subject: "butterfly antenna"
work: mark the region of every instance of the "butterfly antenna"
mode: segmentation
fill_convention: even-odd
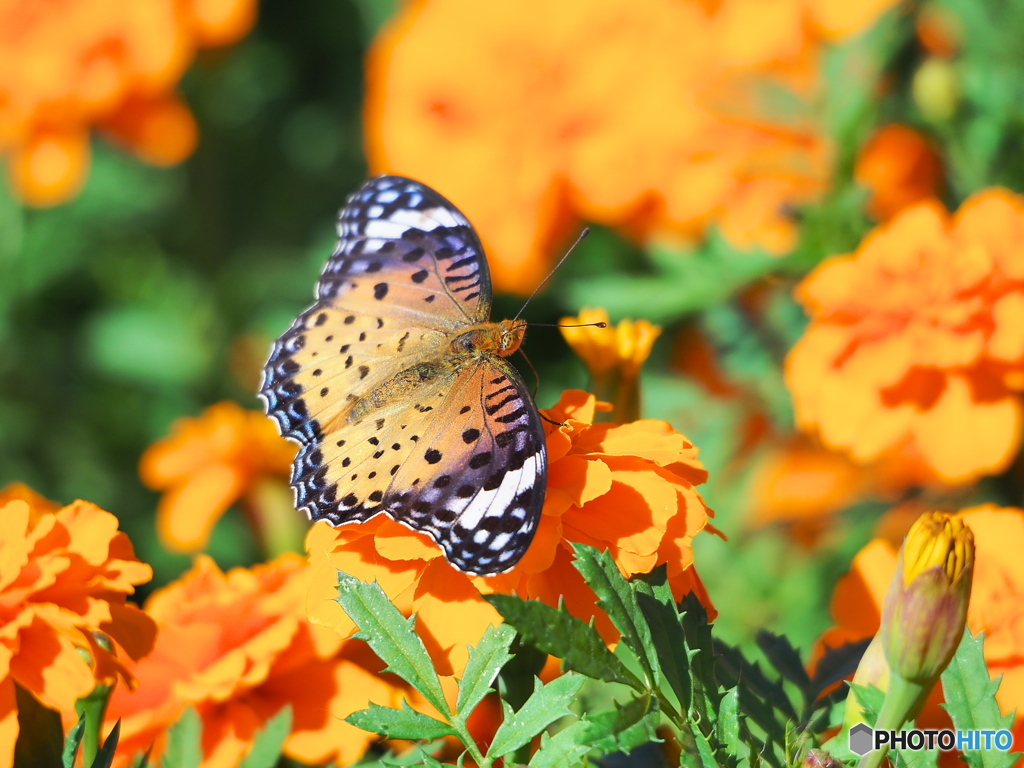
[[[552,277],[561,265],[579,244],[590,232],[590,228],[586,227],[582,231],[573,244],[559,260],[544,279],[533,291],[524,303],[519,311],[512,320],[518,320],[523,311],[528,304]]]

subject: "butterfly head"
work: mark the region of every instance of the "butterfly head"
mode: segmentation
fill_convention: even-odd
[[[497,324],[499,333],[497,353],[503,357],[509,356],[519,349],[524,340],[526,331],[527,323],[522,320],[503,320]]]

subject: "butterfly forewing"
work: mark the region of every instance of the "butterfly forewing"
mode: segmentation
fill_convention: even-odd
[[[462,214],[438,194],[416,182],[393,176],[370,180],[350,198],[339,219],[340,240],[318,283],[317,303],[300,316],[274,346],[260,393],[284,434],[302,445],[292,473],[297,505],[315,519],[326,518],[335,525],[363,520],[381,512],[436,539],[452,564],[464,571],[486,574],[505,571],[519,560],[532,538],[543,502],[546,479],[543,429],[534,403],[516,370],[503,359],[491,353],[469,360],[454,360],[449,353],[450,341],[467,327],[489,321],[491,290],[488,270],[478,238]]]

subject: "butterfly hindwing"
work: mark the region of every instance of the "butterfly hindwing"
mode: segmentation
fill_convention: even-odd
[[[486,261],[474,230],[458,210],[426,186],[397,176],[371,179],[351,197],[339,217],[340,240],[318,283],[317,300],[274,345],[260,394],[285,435],[301,443],[292,478],[297,503],[313,520],[325,518],[335,525],[365,520],[381,512],[436,539],[455,568],[474,573],[499,573],[516,564],[530,542],[540,517],[546,483],[544,435],[537,408],[516,370],[499,355],[484,352],[471,359],[451,355],[450,342],[467,328],[490,321],[491,289]]]

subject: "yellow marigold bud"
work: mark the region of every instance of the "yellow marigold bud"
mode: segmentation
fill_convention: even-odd
[[[923,515],[909,531],[900,552],[895,576],[886,598],[880,634],[890,668],[907,681],[928,686],[934,683],[950,661],[963,635],[971,589],[974,561],[974,536],[960,517],[934,512]]]
[[[620,425],[640,418],[639,373],[661,331],[660,327],[645,320],[624,320],[616,325],[611,325],[606,310],[583,308],[577,318],[567,317],[562,319],[563,324],[583,327],[561,327],[563,337],[587,366],[593,378],[593,390],[599,399],[613,404],[612,419]]]

